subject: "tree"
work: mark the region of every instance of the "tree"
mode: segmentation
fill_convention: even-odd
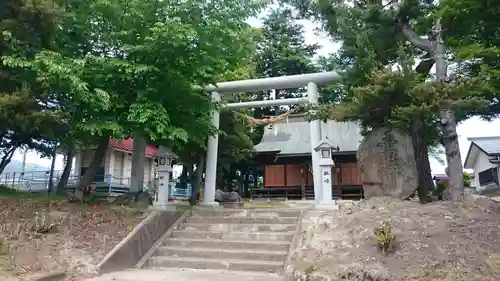
[[[454,77],[448,76],[445,58],[446,52],[442,39],[442,18],[446,19],[439,7],[432,1],[416,1],[412,0],[381,2],[383,1],[354,1],[353,5],[348,5],[343,2],[335,3],[326,0],[312,1],[292,1],[305,12],[321,20],[325,28],[336,39],[341,39],[345,47],[341,62],[348,65],[353,63],[357,65],[351,69],[355,72],[370,73],[375,69],[380,69],[379,64],[390,66],[395,63],[395,49],[403,47],[406,53],[418,55],[421,60],[415,71],[426,78],[431,66],[436,62],[436,79],[431,82],[417,78],[399,79],[410,73],[406,70],[398,76],[399,81],[404,81],[406,96],[409,100],[404,101],[406,109],[396,113],[385,106],[386,114],[406,115],[407,120],[428,120],[432,123],[413,123],[412,128],[428,127],[432,129],[433,122],[438,122],[450,172],[449,199],[460,200],[463,196],[463,174],[456,132],[457,121],[481,111],[487,103],[481,90],[478,90],[478,76],[466,76]],[[371,91],[383,93],[380,82],[392,87],[393,80],[382,81],[371,74],[371,87],[380,87]],[[360,75],[357,80],[347,82],[364,85],[367,75]],[[378,72],[379,78],[385,75],[389,80],[397,77],[387,75],[387,70],[383,73]],[[372,46],[372,51],[368,53],[363,49],[365,45]],[[422,150],[416,149],[418,159],[428,159],[419,154]],[[425,143],[421,141],[419,147],[424,147]]]
[[[208,95],[195,89],[195,85],[205,85],[215,82],[217,75],[226,71],[239,68],[241,64],[239,60],[249,52],[246,19],[254,14],[261,5],[256,1],[225,0],[216,4],[200,0],[182,1],[154,1],[95,0],[79,2],[61,2],[66,13],[60,18],[57,40],[58,50],[38,52],[34,59],[12,56],[6,59],[10,67],[22,68],[35,75],[42,85],[45,93],[49,93],[58,104],[64,104],[72,130],[76,131],[75,135],[87,134],[95,137],[98,144],[93,162],[80,182],[80,188],[90,183],[103,157],[109,136],[120,137],[129,135],[133,132],[153,141],[161,139],[186,142],[189,136],[197,142],[202,143],[207,135],[216,132],[208,120],[203,117],[214,108]]]
[[[51,107],[46,96],[39,92],[39,85],[32,75],[20,70],[10,68],[4,64],[0,64],[0,174],[10,161],[16,149],[33,149],[46,154],[50,154],[50,143],[45,140],[54,137],[53,128],[57,128],[60,117],[60,112]],[[0,58],[11,56],[32,58],[37,52],[43,49],[50,49],[56,27],[56,19],[59,13],[52,1],[38,1],[35,6],[31,1],[15,0],[9,0],[0,2]]]
[[[489,119],[497,117],[500,113],[500,100],[497,99],[500,88],[499,79],[500,73],[498,70],[500,63],[499,55],[500,37],[497,20],[500,15],[500,2],[488,0],[471,1],[467,0],[455,1],[442,0],[440,3],[442,14],[447,17],[444,33],[444,40],[452,56],[455,70],[453,76],[476,76],[485,71],[490,75],[490,79],[483,80],[483,83],[488,84],[489,87],[483,87],[483,96],[489,101],[488,108],[478,113],[484,118]]]
[[[422,202],[427,202],[427,192],[433,185],[427,148],[437,142],[437,133],[430,119],[425,117],[421,113],[413,112],[412,115],[398,116],[391,109],[396,106],[409,106],[411,102],[408,89],[414,77],[413,72],[394,76],[390,71],[391,66],[412,63],[416,54],[410,48],[401,48],[402,36],[396,36],[388,18],[380,19],[378,24],[366,23],[365,19],[370,18],[373,10],[339,4],[333,8],[329,6],[317,6],[325,28],[333,38],[343,43],[339,53],[329,58],[320,58],[320,63],[324,69],[336,69],[344,73],[343,84],[330,87],[328,103],[325,118],[334,118],[338,120],[351,120],[360,121],[365,132],[382,127],[393,127],[408,132],[412,137],[418,173],[419,195]],[[431,65],[424,62],[416,68],[424,80],[428,76]],[[371,75],[374,71],[378,71],[383,76],[377,77]],[[383,79],[397,79],[392,85]],[[402,59],[410,60],[404,63]]]
[[[259,78],[301,74],[315,72],[316,68],[313,58],[319,48],[318,44],[307,44],[304,37],[304,29],[302,25],[295,20],[293,10],[286,7],[272,8],[263,20],[263,26],[260,31],[255,58],[256,64],[256,74]],[[290,90],[286,89],[274,90],[275,99],[299,97],[304,93],[297,89]],[[263,109],[256,109],[255,117],[261,117],[264,115],[272,115],[279,114],[279,108],[261,108]],[[266,91],[262,93],[256,93],[254,98],[261,99],[271,99],[272,91]]]

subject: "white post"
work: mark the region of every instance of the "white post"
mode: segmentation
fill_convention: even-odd
[[[334,205],[334,202],[332,196],[332,180],[331,173],[333,165],[321,165],[322,185],[322,197],[320,203],[320,205],[329,206]]]
[[[319,152],[315,151],[315,147],[321,140],[321,121],[316,119],[311,121],[309,125],[310,129],[310,139],[311,151],[313,176],[314,194],[316,203],[319,203],[321,201],[322,189],[322,178],[319,165]],[[317,85],[311,81],[307,86],[307,91],[309,102],[311,106],[316,106],[318,103],[318,96]],[[315,113],[312,110],[311,113]]]
[[[172,166],[171,155],[163,151],[161,146],[160,149],[155,153],[155,157],[158,158],[158,170],[157,168],[158,175],[158,179],[156,193],[156,197],[153,203],[153,207],[165,210],[174,210],[176,206],[169,204],[170,174],[173,170]]]
[[[319,159],[319,169],[321,181],[320,182],[320,200],[316,202],[315,208],[320,209],[339,209],[332,197],[332,167],[334,166],[334,162],[332,158],[332,152],[334,148],[333,144],[327,139],[329,138],[324,138],[318,146],[313,150],[318,153]]]
[[[82,147],[80,146],[76,146],[75,151],[76,151],[75,156],[74,169],[73,176],[78,183],[81,175],[82,161],[84,151]]]
[[[170,210],[172,208],[176,209],[175,208],[175,206],[171,206],[168,201],[169,197],[169,192],[170,172],[169,172],[165,170],[161,171],[158,171],[158,175],[159,177],[158,181],[157,194],[157,201],[156,199],[153,205],[154,207],[166,210]]]
[[[215,200],[216,178],[217,163],[218,145],[218,133],[214,136],[209,136],[207,146],[206,168],[206,172],[204,192],[204,199],[201,205],[208,206],[216,206],[219,204]],[[218,130],[220,119],[220,113],[218,109],[213,111],[212,118],[212,123]],[[212,92],[212,98],[214,102],[220,102],[221,98],[219,92]]]

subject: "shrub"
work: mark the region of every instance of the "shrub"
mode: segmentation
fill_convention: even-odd
[[[374,231],[374,235],[376,240],[377,245],[384,255],[386,255],[391,248],[393,247],[396,236],[392,231],[392,227],[388,221],[382,221],[379,226],[375,227]]]
[[[37,211],[35,218],[35,222],[34,229],[35,233],[40,234],[45,234],[50,232],[53,231],[53,230],[55,226],[54,224],[50,223],[48,218],[46,215],[40,214]]]

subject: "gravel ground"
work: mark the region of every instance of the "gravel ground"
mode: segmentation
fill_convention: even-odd
[[[487,281],[499,280],[500,266],[500,204],[487,199],[471,198],[459,203],[445,202],[438,202],[422,205],[417,202],[405,201],[389,198],[374,198],[357,203],[343,203],[339,211],[308,211],[303,220],[303,229],[300,248],[295,252],[294,273],[296,280],[335,280],[378,281],[401,280],[435,281],[439,280],[468,281],[476,280]],[[389,222],[396,236],[394,249],[386,255],[381,254],[372,231],[383,221]]]
[[[35,273],[63,270],[69,273],[68,280],[74,280],[96,274],[96,264],[146,216],[148,212],[124,207],[104,205],[89,206],[71,203],[60,200],[51,201],[47,200],[14,199],[0,198],[0,205],[3,209],[0,213],[0,280],[18,280]]]

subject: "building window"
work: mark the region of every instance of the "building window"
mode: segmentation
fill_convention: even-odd
[[[498,172],[498,168],[496,166],[495,168],[491,168],[487,170],[483,171],[478,174],[479,178],[479,182],[481,186],[482,186],[493,183],[499,184]]]

